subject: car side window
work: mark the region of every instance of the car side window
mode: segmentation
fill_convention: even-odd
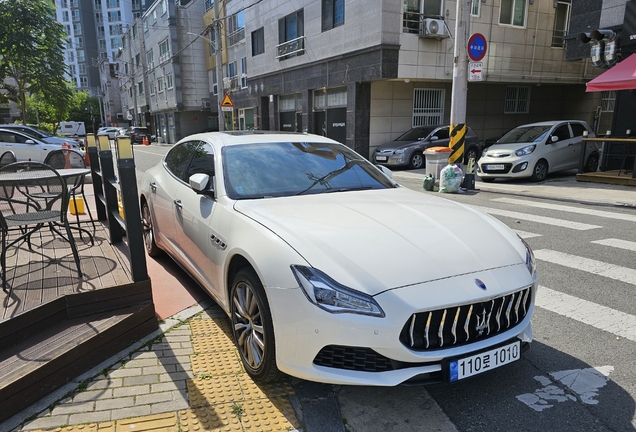
[[[449,129],[447,128],[441,128],[439,129],[433,133],[433,135],[438,137],[438,139],[448,139],[449,137]]]
[[[567,124],[562,124],[564,125],[561,125],[555,129],[552,135],[558,137],[559,141],[566,140],[570,138],[570,132]]]
[[[199,146],[200,142],[198,141],[188,141],[190,142],[185,142],[176,146],[166,155],[165,164],[166,168],[174,175],[178,178],[187,183],[187,177],[185,177],[185,172],[191,158]]]
[[[206,174],[213,178],[214,174],[214,155],[212,146],[208,143],[201,141],[194,153],[191,161],[186,171],[185,178],[188,182],[189,177],[194,174],[201,173]]]
[[[574,137],[579,137],[583,136],[583,133],[586,129],[582,124],[578,123],[570,123],[570,124],[573,134]]]

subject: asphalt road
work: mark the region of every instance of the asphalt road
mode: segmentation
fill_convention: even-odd
[[[534,341],[530,349],[518,362],[453,385],[439,384],[416,389],[398,388],[375,392],[379,396],[369,403],[368,413],[393,413],[372,430],[418,431],[418,403],[426,404],[430,395],[459,431],[636,431],[636,258],[636,211],[632,208],[585,205],[566,201],[526,198],[499,193],[479,191],[470,194],[444,194],[444,198],[475,207],[496,217],[524,237],[537,255],[540,288],[534,318]],[[139,182],[144,171],[155,164],[169,148],[164,146],[135,147],[135,159]],[[359,399],[362,395],[353,388],[337,388],[333,390],[342,397]],[[395,177],[405,186],[421,191],[421,182],[400,177],[398,172]],[[357,432],[365,429],[348,424],[347,429]]]

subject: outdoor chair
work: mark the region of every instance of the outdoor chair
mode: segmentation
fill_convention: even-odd
[[[57,234],[70,244],[79,277],[82,277],[78,252],[67,218],[69,199],[69,190],[64,180],[57,171],[47,165],[37,162],[17,162],[0,168],[0,225],[2,249],[0,256],[0,262],[2,266],[2,283],[3,289],[10,297],[13,287],[7,290],[6,272],[6,260],[8,248],[25,240],[32,251],[31,236],[43,227],[48,226],[52,232]],[[9,232],[17,232],[18,238],[9,241]],[[57,228],[64,227],[65,234]]]
[[[57,170],[71,168],[86,168],[86,164],[84,156],[79,152],[69,149],[52,150],[45,158],[44,163],[52,167]],[[81,175],[67,178],[67,183],[71,189],[69,199],[73,199],[77,196],[81,196],[88,212],[91,223],[95,230],[95,223],[84,192],[85,176]],[[77,210],[75,213],[77,225],[80,226],[79,213]]]
[[[15,162],[17,161],[15,154],[12,151],[8,150],[10,151],[5,151],[0,157],[0,167],[2,167]]]

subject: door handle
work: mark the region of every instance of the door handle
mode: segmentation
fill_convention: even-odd
[[[149,184],[153,191],[157,191],[156,190],[157,187],[155,182],[150,182],[150,184]]]
[[[571,143],[567,145],[569,146],[567,147],[571,147],[575,144]]]
[[[174,200],[174,204],[180,209],[184,208],[183,207],[183,205],[181,201],[182,200],[177,199],[178,200]]]

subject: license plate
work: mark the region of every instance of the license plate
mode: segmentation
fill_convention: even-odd
[[[380,162],[384,162],[387,161],[388,158],[385,156],[376,156],[376,161]]]
[[[503,164],[490,164],[492,165],[487,165],[486,168],[488,170],[502,170],[505,168]]]
[[[449,381],[453,382],[476,375],[499,367],[513,362],[519,360],[520,356],[520,341],[516,341],[510,344],[494,349],[474,355],[458,359],[453,360],[449,362]]]

